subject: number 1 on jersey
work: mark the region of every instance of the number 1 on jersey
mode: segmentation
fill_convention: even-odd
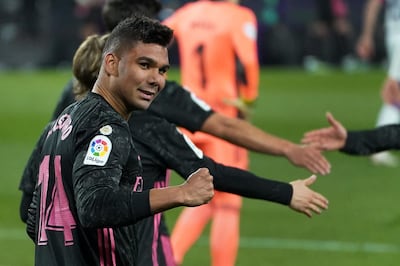
[[[206,78],[205,67],[204,48],[204,46],[205,45],[201,44],[199,45],[198,45],[195,52],[199,57],[200,76],[201,86],[203,90],[206,89],[207,82]]]

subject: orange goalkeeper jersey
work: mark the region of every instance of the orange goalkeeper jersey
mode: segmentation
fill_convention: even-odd
[[[229,107],[224,103],[225,99],[234,99],[241,97],[247,101],[254,101],[258,94],[259,68],[256,40],[257,36],[257,30],[256,17],[251,10],[233,3],[222,1],[209,1],[203,0],[185,5],[164,21],[166,25],[173,29],[179,49],[182,84],[203,99],[217,111],[232,115],[236,115],[230,111],[226,112]],[[243,77],[238,85],[237,61],[239,61],[243,69]]]

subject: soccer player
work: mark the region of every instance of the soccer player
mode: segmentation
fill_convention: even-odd
[[[350,19],[351,15],[349,11],[348,4],[351,2],[344,0],[315,0],[313,1],[315,8],[315,18],[310,24],[306,34],[304,48],[306,56],[304,58],[305,67],[312,71],[324,70],[317,67],[321,66],[323,67],[331,65],[346,67],[346,63],[353,61],[353,52],[354,40],[353,27]]]
[[[291,183],[292,189],[289,184],[260,178],[248,172],[218,164],[203,155],[201,150],[197,149],[188,139],[177,130],[175,126],[164,119],[153,115],[148,112],[135,111],[128,121],[133,135],[134,144],[141,157],[143,168],[143,189],[164,187],[168,184],[169,168],[175,170],[184,178],[193,171],[191,169],[204,166],[208,168],[213,176],[213,180],[216,190],[227,191],[252,198],[261,199],[288,205],[293,209],[303,213],[311,217],[312,212],[320,213],[320,209],[326,209],[326,199],[306,187],[315,181],[314,177],[304,180],[295,181]],[[138,241],[142,244],[138,247],[137,265],[174,265],[170,247],[168,232],[162,214],[156,214],[140,221],[136,225]],[[101,53],[101,46],[107,37],[91,36],[78,48],[73,61],[73,73],[78,80],[79,90],[80,97],[89,91],[95,81],[98,72],[95,66],[101,64],[101,57],[95,55]],[[22,183],[31,188],[35,180],[30,176],[24,176]],[[37,164],[33,154],[31,165]],[[29,190],[23,193],[28,194]]]
[[[227,1],[198,1],[189,3],[178,9],[169,17],[162,22],[174,30],[174,35],[179,47],[181,78],[182,84],[212,107],[216,111],[230,117],[242,117],[247,118],[247,111],[249,107],[256,99],[258,95],[259,69],[256,40],[257,36],[257,27],[256,16],[250,9],[240,6],[237,0]],[[216,192],[213,201],[201,208],[192,208],[183,210],[175,225],[171,238],[176,261],[181,264],[187,251],[199,237],[207,223],[212,220],[210,236],[211,254],[212,265],[235,265],[239,239],[240,210],[242,203],[241,197],[228,193]],[[204,133],[200,132],[188,135],[191,139],[205,154],[219,163],[244,169],[248,169],[248,154],[246,150]]]
[[[366,3],[364,15],[363,29],[357,45],[357,52],[360,57],[365,60],[370,58],[374,51],[374,34],[377,18],[383,4],[385,4],[385,35],[386,47],[389,64],[387,76],[384,81],[381,88],[381,93],[383,104],[379,112],[376,124],[377,127],[390,124],[395,124],[400,123],[400,47],[400,0],[370,0]],[[387,151],[375,154],[371,156],[372,162],[379,165],[394,166],[398,165],[398,158]]]
[[[335,119],[331,113],[327,113],[327,119],[330,125],[330,127],[323,128],[307,132],[304,136],[302,142],[306,144],[315,146],[323,150],[338,150],[344,153],[355,155],[370,155],[374,153],[393,149],[400,150],[400,124],[394,124],[382,126],[372,129],[352,131],[348,131],[340,122]]]
[[[133,110],[147,108],[151,100],[164,85],[167,71],[169,67],[167,47],[172,37],[172,31],[158,22],[144,17],[134,17],[121,22],[111,33],[105,45],[99,75],[91,93],[83,100],[69,106],[62,113],[47,129],[41,149],[35,193],[32,200],[28,225],[35,225],[35,265],[134,265],[139,243],[135,243],[136,233],[132,224],[141,219],[177,206],[194,206],[208,202],[213,197],[213,182],[207,168],[197,169],[187,181],[179,186],[157,189],[143,190],[142,168],[140,158],[133,145],[131,133],[127,122]]]

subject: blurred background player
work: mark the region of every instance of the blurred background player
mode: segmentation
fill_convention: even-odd
[[[376,125],[377,127],[390,124],[396,124],[400,122],[400,70],[400,0],[370,0],[366,3],[364,15],[363,29],[357,45],[357,52],[360,57],[365,60],[370,59],[374,51],[374,33],[379,14],[382,6],[385,5],[385,11],[384,15],[385,23],[385,37],[388,62],[388,72],[381,89],[381,95],[383,104],[378,114]],[[397,157],[387,151],[372,155],[371,159],[374,164],[389,166],[398,166],[399,162]]]
[[[176,10],[164,23],[173,29],[179,50],[181,77],[182,84],[212,107],[215,111],[231,117],[249,117],[248,108],[255,100],[258,94],[259,69],[256,40],[257,36],[257,23],[255,15],[250,9],[240,6],[237,1],[197,1],[193,3],[189,3]],[[236,260],[239,238],[240,211],[242,203],[241,196],[216,191],[214,199],[203,208],[185,208],[180,215],[171,234],[171,240],[175,258],[178,264],[182,263],[185,254],[198,238],[207,223],[212,219],[210,242],[212,265],[234,265]],[[248,169],[248,157],[247,150],[240,148],[215,137],[202,133],[191,134],[186,132],[192,140],[205,154],[219,163],[244,169]]]
[[[314,71],[323,70],[319,67],[329,65],[347,67],[349,62],[354,60],[353,50],[354,42],[354,30],[350,18],[349,9],[346,0],[314,0],[316,17],[309,26],[305,40],[305,52],[304,65],[308,71]]]

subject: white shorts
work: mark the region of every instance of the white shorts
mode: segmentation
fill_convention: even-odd
[[[398,36],[389,36],[386,40],[387,51],[388,61],[388,75],[389,77],[397,80],[400,81],[400,34],[396,35]]]

